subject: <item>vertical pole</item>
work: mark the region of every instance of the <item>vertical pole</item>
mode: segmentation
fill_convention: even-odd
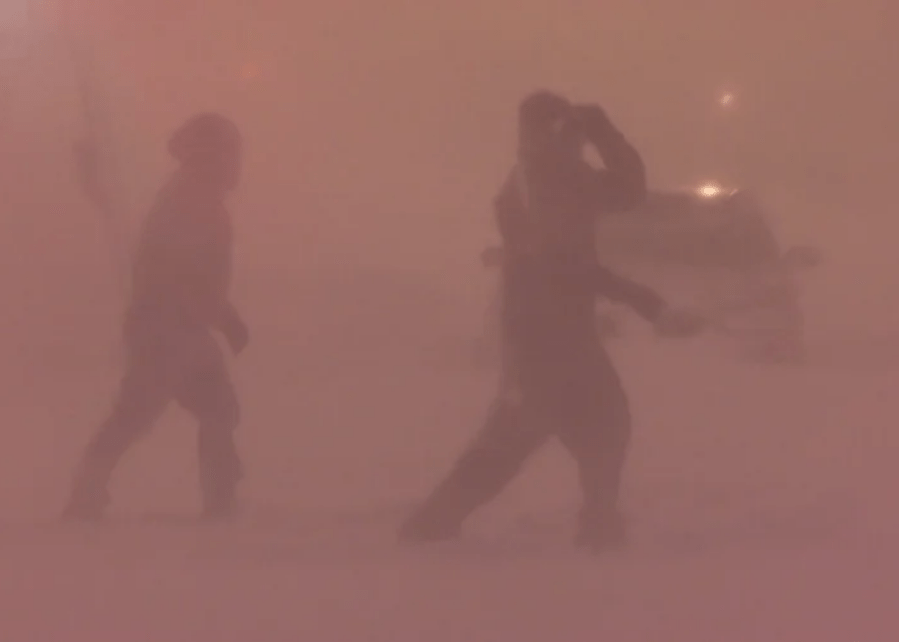
[[[116,284],[124,306],[129,294],[129,278],[130,260],[127,240],[121,228],[122,222],[117,214],[115,204],[102,175],[103,138],[102,134],[103,112],[98,95],[92,84],[94,76],[91,61],[74,28],[74,0],[62,0],[62,28],[73,69],[80,106],[85,119],[86,135],[75,148],[83,185],[88,196],[98,211],[112,260],[112,267]]]

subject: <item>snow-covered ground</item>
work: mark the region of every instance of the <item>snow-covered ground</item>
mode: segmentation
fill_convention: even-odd
[[[53,303],[56,317],[36,314],[41,302],[8,323],[4,348],[4,429],[0,434],[0,639],[15,642],[445,641],[884,642],[899,639],[899,519],[894,517],[899,374],[885,357],[886,344],[841,366],[835,358],[801,369],[738,365],[700,341],[677,345],[635,338],[616,347],[617,359],[630,388],[638,426],[627,482],[626,506],[634,521],[635,543],[628,553],[596,558],[574,550],[568,545],[577,498],[574,471],[560,449],[543,451],[502,499],[473,518],[462,541],[412,550],[395,546],[392,533],[403,514],[443,472],[479,422],[493,390],[493,374],[470,367],[463,338],[477,314],[417,313],[419,330],[399,308],[414,295],[396,291],[388,302],[369,286],[330,300],[312,286],[282,285],[277,288],[245,288],[242,298],[255,331],[255,345],[234,367],[245,401],[241,441],[247,461],[246,516],[234,526],[199,526],[189,519],[196,503],[191,425],[177,410],[126,461],[114,487],[116,504],[108,527],[62,526],[54,522],[75,457],[104,411],[116,377],[109,311],[78,290]]]

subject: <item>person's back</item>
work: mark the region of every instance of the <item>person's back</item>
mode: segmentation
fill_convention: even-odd
[[[160,192],[144,223],[135,252],[132,273],[132,294],[125,332],[132,341],[148,334],[163,336],[170,331],[204,330],[214,325],[209,303],[226,300],[231,279],[233,235],[231,219],[218,193],[186,173],[182,172],[175,175]]]

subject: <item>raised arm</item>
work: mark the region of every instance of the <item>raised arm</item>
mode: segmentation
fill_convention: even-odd
[[[659,294],[651,288],[621,276],[598,264],[594,264],[589,271],[589,276],[591,283],[597,294],[605,297],[614,302],[627,305],[647,321],[655,324],[668,306]]]
[[[600,209],[606,212],[630,210],[645,201],[647,189],[646,170],[642,159],[639,153],[609,119],[601,107],[593,105],[574,107],[575,118],[579,121],[581,130],[598,152],[604,164],[604,169],[594,172],[591,182],[592,197]]]

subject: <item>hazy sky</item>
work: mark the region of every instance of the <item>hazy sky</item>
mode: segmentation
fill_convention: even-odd
[[[121,73],[134,74],[166,99],[166,112],[184,111],[192,103],[220,103],[244,119],[262,145],[293,142],[310,190],[330,192],[338,179],[352,175],[358,190],[398,202],[400,185],[411,191],[402,202],[428,202],[434,189],[449,187],[448,178],[458,171],[468,171],[457,192],[495,182],[510,146],[513,105],[522,93],[536,86],[552,86],[584,99],[601,101],[653,158],[657,176],[678,178],[678,159],[705,131],[717,92],[728,87],[740,95],[740,118],[757,146],[774,147],[768,155],[808,160],[830,146],[813,139],[827,138],[844,150],[859,137],[874,136],[868,128],[885,125],[895,98],[890,76],[894,13],[883,0],[853,2],[791,0],[784,3],[664,1],[586,3],[572,0],[507,3],[494,0],[439,3],[350,1],[342,3],[220,2],[213,13],[205,3],[168,1],[119,3],[102,0],[108,44],[123,56]],[[255,65],[258,77],[241,87],[239,76],[244,63]],[[371,162],[395,170],[390,177],[363,169]],[[760,150],[748,149],[748,155],[767,159]]]
[[[235,117],[246,131],[249,147],[246,181],[239,200],[253,211],[254,223],[245,238],[262,246],[280,243],[309,252],[388,248],[411,261],[417,257],[414,247],[452,238],[475,247],[492,234],[488,205],[511,160],[515,103],[536,86],[560,89],[580,100],[599,101],[645,154],[654,184],[666,185],[719,176],[763,190],[795,191],[823,203],[886,191],[897,161],[895,62],[896,11],[886,0],[751,2],[621,0],[593,3],[571,0],[531,0],[513,3],[486,0],[428,3],[395,0],[301,3],[273,0],[201,2],[194,0],[80,0],[74,4],[78,37],[93,53],[95,82],[108,98],[108,117],[119,129],[115,141],[123,168],[149,192],[167,168],[162,141],[176,123],[196,109],[217,108]],[[725,90],[735,93],[734,109],[722,110],[715,101]]]

